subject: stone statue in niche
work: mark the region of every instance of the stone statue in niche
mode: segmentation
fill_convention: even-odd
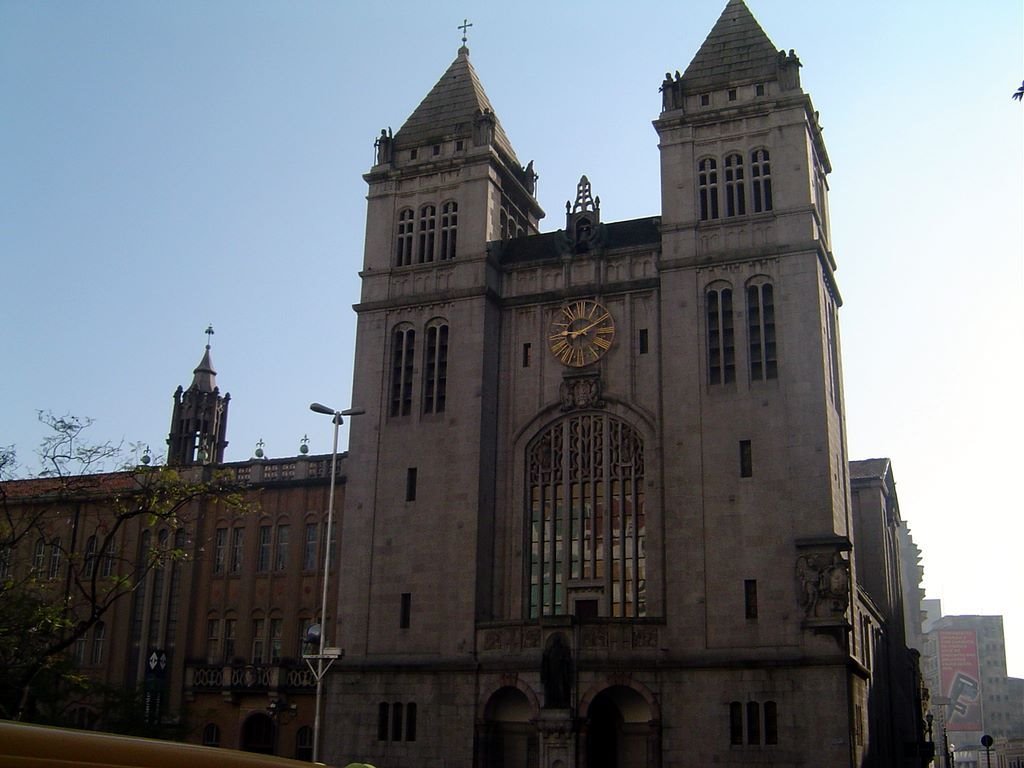
[[[804,610],[807,618],[834,618],[844,614],[849,604],[849,564],[838,551],[831,554],[818,552],[800,555],[797,559],[796,569],[798,592],[798,602]]]
[[[541,678],[545,694],[544,709],[563,709],[569,707],[572,688],[573,662],[571,651],[566,644],[562,633],[555,633],[550,638],[542,657]]]

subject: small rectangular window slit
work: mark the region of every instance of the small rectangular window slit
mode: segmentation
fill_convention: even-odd
[[[406,501],[414,501],[416,498],[417,468],[413,467],[407,468],[406,489]]]
[[[744,478],[752,477],[752,449],[750,440],[740,440],[739,445],[740,471],[740,476]]]

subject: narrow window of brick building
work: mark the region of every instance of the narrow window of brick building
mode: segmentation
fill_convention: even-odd
[[[752,449],[750,440],[741,440],[739,444],[740,476],[744,478],[752,477]]]
[[[218,574],[223,573],[225,569],[225,565],[227,544],[227,528],[222,527],[216,529],[215,533],[214,550],[214,562],[213,573]]]
[[[710,94],[705,93],[700,95],[700,103],[701,107],[710,105]]]
[[[524,343],[522,349],[522,367],[530,367],[531,359],[531,343]]]
[[[378,720],[377,737],[379,741],[387,741],[389,732],[389,704],[386,702],[380,702],[378,706]]]
[[[232,544],[230,566],[230,573],[237,573],[241,570],[243,558],[244,532],[244,528],[234,528],[232,532]]]
[[[406,501],[414,501],[416,497],[417,473],[417,467],[411,467],[407,469],[406,488]]]
[[[758,617],[757,594],[757,581],[752,579],[744,580],[745,615],[747,619],[755,619]]]
[[[401,593],[400,618],[400,628],[410,628],[411,612],[411,593]]]
[[[639,331],[639,354],[647,354],[649,350],[648,341],[648,329],[642,327]]]
[[[729,102],[737,100],[737,88],[732,88],[728,90],[728,98]]]
[[[256,568],[257,572],[264,572],[268,570],[270,565],[271,537],[271,526],[265,525],[258,528],[257,561]]]
[[[755,84],[755,96],[765,96],[765,87],[763,83]]]

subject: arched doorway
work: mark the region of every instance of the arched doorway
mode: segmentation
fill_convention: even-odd
[[[509,686],[500,689],[490,698],[485,709],[482,733],[482,765],[486,768],[539,768],[539,743],[536,729],[532,723],[533,713],[530,702],[525,694],[516,688]]]
[[[247,718],[243,725],[242,731],[241,748],[244,751],[268,754],[274,754],[274,724],[270,717],[263,713],[254,713]]]
[[[655,755],[649,754],[649,745],[657,742],[651,738],[653,729],[650,706],[641,694],[626,686],[612,686],[594,697],[587,710],[586,768],[644,768],[656,764]]]

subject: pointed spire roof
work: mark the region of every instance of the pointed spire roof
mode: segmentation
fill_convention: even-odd
[[[395,135],[395,147],[414,147],[453,136],[470,137],[477,114],[494,110],[469,59],[469,49],[463,44],[451,65]],[[493,143],[518,165],[518,161],[511,144],[500,123],[495,118]]]
[[[212,365],[210,354],[210,346],[208,343],[205,348],[205,352],[202,359],[199,364],[194,370],[194,378],[189,390],[203,392],[212,392],[217,388],[216,379],[216,372]]]
[[[687,91],[706,90],[736,82],[773,78],[777,76],[779,52],[750,11],[743,0],[728,0],[726,7],[684,73],[682,80]]]

